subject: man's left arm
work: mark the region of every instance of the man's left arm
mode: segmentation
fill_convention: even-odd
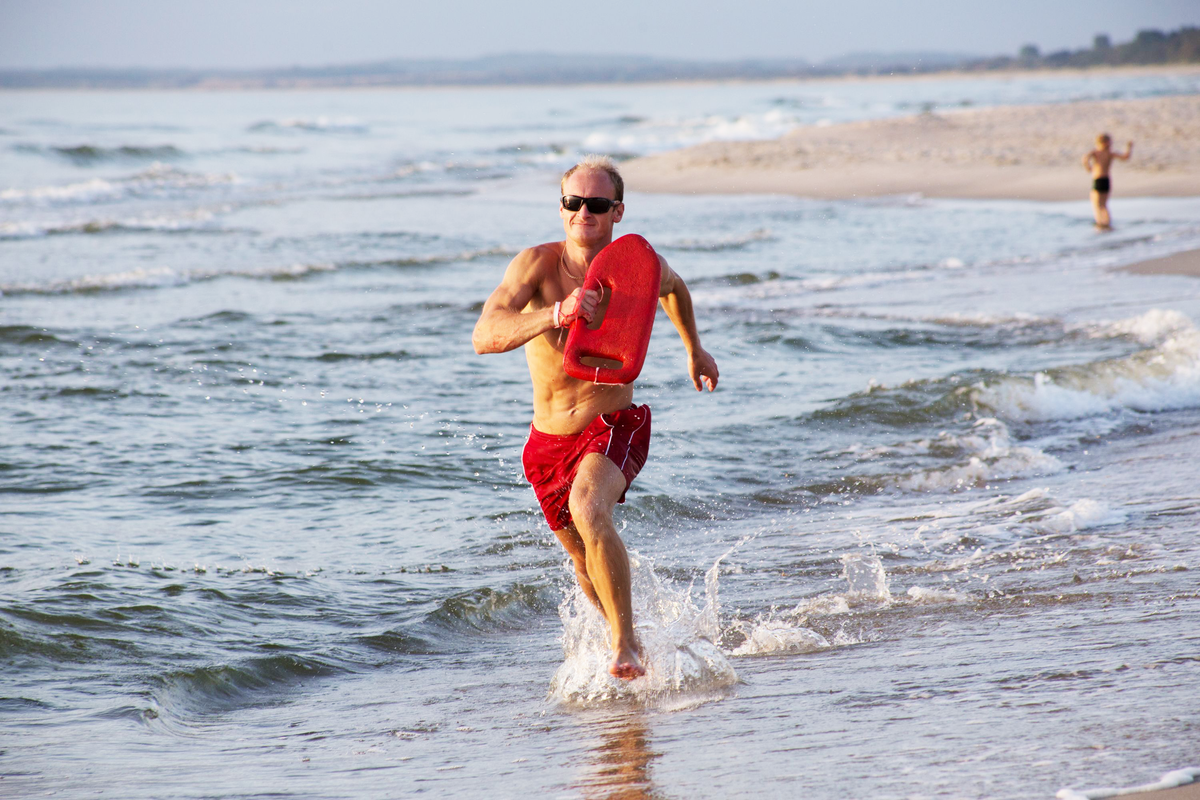
[[[717,366],[712,356],[701,347],[691,296],[685,283],[660,256],[662,275],[660,286],[660,303],[676,328],[687,350],[689,375],[698,392],[707,387],[710,392],[715,390],[719,376]]]

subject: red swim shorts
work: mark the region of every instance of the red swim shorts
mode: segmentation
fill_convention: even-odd
[[[626,490],[644,465],[648,454],[651,426],[651,411],[647,404],[599,416],[585,429],[576,435],[553,435],[540,432],[531,426],[530,435],[523,451],[523,463],[526,479],[532,484],[550,528],[556,531],[571,525],[572,519],[568,506],[570,491],[580,463],[585,455],[592,452],[604,454],[621,470],[626,479]],[[618,501],[625,502],[625,491]]]

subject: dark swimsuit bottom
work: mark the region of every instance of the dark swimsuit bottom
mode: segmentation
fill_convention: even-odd
[[[1099,193],[1108,193],[1110,190],[1110,177],[1101,177],[1094,179],[1093,190]]]

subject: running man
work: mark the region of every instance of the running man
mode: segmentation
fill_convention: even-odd
[[[542,244],[524,250],[510,262],[501,282],[487,300],[473,333],[473,344],[478,354],[507,352],[523,344],[533,386],[533,421],[523,455],[525,474],[536,492],[547,522],[571,558],[580,587],[609,623],[613,653],[610,674],[629,681],[645,673],[634,631],[628,554],[612,520],[615,509],[649,454],[650,406],[633,404],[633,385],[600,385],[570,377],[562,367],[567,328],[578,318],[591,322],[601,296],[596,291],[582,291],[583,278],[594,257],[613,240],[613,226],[623,218],[623,180],[612,160],[590,155],[562,176],[560,209],[566,240]],[[715,389],[719,373],[714,359],[701,347],[690,294],[685,283],[661,257],[660,302],[687,347],[689,376],[698,391]]]
[[[1111,220],[1107,205],[1108,198],[1111,188],[1110,168],[1114,159],[1128,160],[1132,154],[1133,142],[1129,141],[1125,153],[1116,153],[1111,150],[1111,137],[1105,132],[1096,137],[1096,148],[1083,157],[1083,167],[1092,174],[1093,180],[1091,195],[1096,228],[1103,231],[1111,230]]]

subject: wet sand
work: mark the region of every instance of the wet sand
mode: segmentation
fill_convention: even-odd
[[[1200,780],[1185,785],[1171,788],[1145,791],[1137,791],[1137,787],[1132,787],[1103,791],[1096,789],[1089,790],[1085,789],[1069,793],[1065,791],[1059,793],[1060,800],[1075,800],[1079,797],[1097,798],[1128,797],[1137,800],[1200,800]]]
[[[947,198],[1057,200],[1087,199],[1091,181],[1081,162],[1098,132],[1109,131],[1119,152],[1130,138],[1135,141],[1133,159],[1113,166],[1113,196],[1200,196],[1200,97],[1176,97],[959,110],[828,126],[806,126],[771,141],[715,142],[629,161],[621,167],[629,186],[640,191],[679,193],[779,193],[829,199],[910,194]]]
[[[1142,793],[1135,795],[1143,800],[1200,800],[1200,783],[1194,782],[1185,786],[1175,788]]]
[[[1194,277],[1200,277],[1200,250],[1190,250],[1155,259],[1150,260],[1123,267],[1122,271],[1146,275],[1184,275]]]

